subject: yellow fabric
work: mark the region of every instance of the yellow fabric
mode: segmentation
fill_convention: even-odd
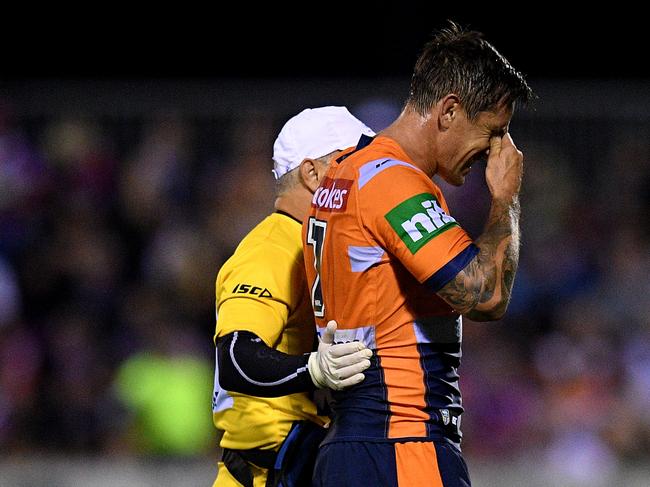
[[[301,224],[282,214],[274,213],[257,225],[242,241],[231,258],[223,265],[218,274],[216,284],[217,321],[215,338],[239,330],[249,331],[259,336],[267,345],[289,354],[297,355],[311,351],[314,343],[315,327],[304,271],[301,238]],[[306,393],[295,394],[276,398],[260,398],[229,392],[233,403],[221,411],[213,411],[213,420],[216,427],[224,432],[220,447],[234,449],[277,449],[288,433],[294,420],[309,419],[323,425],[326,418],[318,418],[315,406]]]
[[[234,479],[225,466],[223,462],[219,462],[217,476],[215,481],[212,487],[243,487],[238,481]],[[253,481],[254,487],[265,487],[268,470],[257,467],[255,465],[251,465],[251,469],[253,473]]]

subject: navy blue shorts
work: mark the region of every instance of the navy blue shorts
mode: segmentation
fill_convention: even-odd
[[[432,442],[404,442],[398,443],[382,442],[338,442],[326,444],[320,449],[316,463],[313,480],[313,487],[357,487],[362,486],[385,487],[470,487],[471,484],[466,464],[461,453],[454,445],[444,442]]]

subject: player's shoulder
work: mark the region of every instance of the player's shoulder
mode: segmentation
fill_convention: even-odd
[[[422,170],[412,163],[398,144],[394,141],[385,137],[379,137],[371,143],[348,157],[348,166],[354,173],[359,191],[371,183],[369,187],[378,186],[379,191],[398,183],[407,185],[409,180],[430,180]]]
[[[360,190],[366,189],[381,190],[379,191],[393,187],[397,184],[402,185],[408,185],[416,182],[421,184],[429,180],[425,173],[413,164],[407,161],[388,156],[383,156],[369,160],[357,166],[357,185]]]

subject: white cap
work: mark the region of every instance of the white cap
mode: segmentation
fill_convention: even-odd
[[[275,141],[273,148],[274,174],[277,179],[300,165],[303,160],[320,158],[337,150],[342,150],[356,145],[361,135],[375,136],[374,132],[350,113],[345,107],[329,106],[304,110],[286,122]]]

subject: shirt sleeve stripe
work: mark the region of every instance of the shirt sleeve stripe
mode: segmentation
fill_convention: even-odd
[[[462,251],[424,282],[425,285],[434,292],[437,292],[449,282],[461,271],[465,268],[474,257],[478,254],[479,250],[475,244],[471,244]]]
[[[369,181],[382,171],[394,166],[405,166],[421,171],[417,167],[406,162],[387,158],[388,159],[379,159],[368,162],[359,168],[359,172],[358,185],[359,189],[366,185]]]

